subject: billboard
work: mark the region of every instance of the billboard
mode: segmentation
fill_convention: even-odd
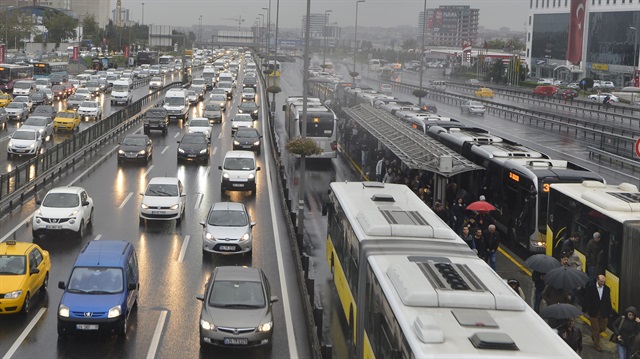
[[[158,47],[168,47],[172,46],[173,41],[172,31],[173,33],[173,27],[164,25],[149,25],[149,48]]]

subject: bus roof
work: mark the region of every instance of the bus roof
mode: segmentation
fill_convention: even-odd
[[[637,186],[628,183],[624,183],[617,185],[606,185],[600,182],[594,181],[584,181],[581,183],[568,183],[552,184],[551,188],[570,197],[608,217],[620,222],[633,221],[640,221],[640,192]]]
[[[412,190],[405,185],[385,184],[377,182],[333,182],[331,186],[332,195],[337,199],[350,222],[359,240],[401,239],[420,240],[430,239],[434,241],[445,242],[459,241],[465,245],[452,229],[448,226],[418,198]]]
[[[415,358],[564,358],[577,357],[558,335],[481,259],[476,256],[460,256],[434,251],[420,255],[384,254],[368,256],[368,261],[406,339],[410,345]]]

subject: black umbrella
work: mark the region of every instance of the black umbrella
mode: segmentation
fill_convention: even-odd
[[[537,254],[530,257],[526,260],[526,264],[533,270],[542,273],[546,273],[556,268],[561,267],[560,262],[556,258],[542,254]]]
[[[546,273],[544,280],[546,284],[558,289],[565,289],[569,290],[585,286],[589,279],[587,274],[581,271],[568,266],[566,267],[562,267],[553,269]]]
[[[557,304],[549,305],[541,310],[540,315],[542,318],[559,319],[566,319],[571,318],[578,317],[583,314],[578,308],[571,304],[563,303],[559,303]]]

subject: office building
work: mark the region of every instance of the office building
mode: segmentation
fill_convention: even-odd
[[[469,41],[473,44],[476,42],[478,34],[479,9],[473,9],[469,6],[441,6],[438,8],[427,9],[427,15],[425,19],[423,10],[420,12],[418,18],[418,34],[417,41],[419,45],[422,44],[423,27],[426,25],[425,38],[425,46],[437,46],[462,47],[463,43]]]

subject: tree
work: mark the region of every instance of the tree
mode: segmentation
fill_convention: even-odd
[[[493,63],[490,67],[485,78],[485,80],[489,81],[491,80],[495,83],[502,83],[502,80],[504,76],[505,71],[505,67],[502,61],[501,60],[497,60],[493,62]]]
[[[412,95],[418,98],[419,100],[419,104],[423,103],[422,102],[422,98],[426,97],[428,95],[428,91],[427,91],[423,89],[416,89],[412,91]]]
[[[410,50],[408,49],[413,49],[417,48],[417,40],[412,38],[408,39],[405,39],[402,44],[402,49],[406,51]]]
[[[76,29],[78,25],[78,20],[62,13],[51,10],[45,10],[44,23],[48,31],[47,42],[51,42],[55,43],[56,48],[59,47],[60,43],[68,39],[76,36]]]
[[[322,153],[322,148],[319,147],[315,140],[307,138],[304,139],[300,138],[295,138],[287,143],[285,147],[289,152],[295,155],[305,156],[318,155]]]
[[[102,43],[102,36],[100,27],[93,14],[87,14],[83,19],[81,23],[83,30],[83,38],[91,40],[93,44],[98,44]]]

